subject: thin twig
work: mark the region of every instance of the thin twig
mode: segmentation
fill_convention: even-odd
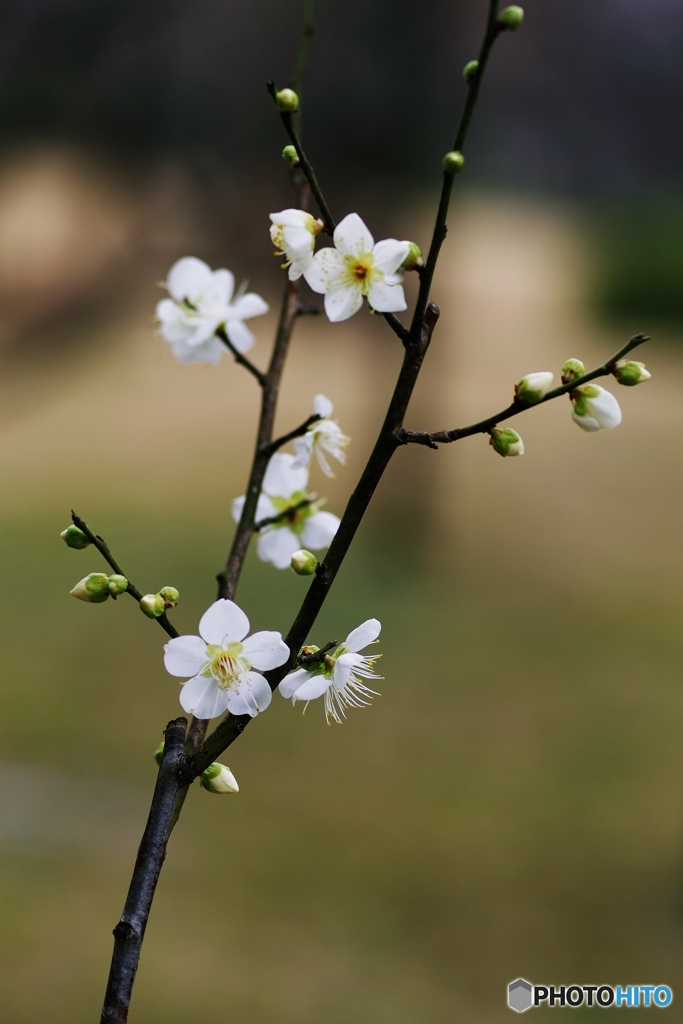
[[[129,581],[125,593],[130,594],[138,603],[144,595],[132,582],[112,555],[107,544],[101,536],[95,533],[88,527],[87,523],[72,510],[71,518],[74,524],[83,532],[102,555],[116,574],[123,576]],[[174,638],[180,635],[165,614],[159,616],[156,620],[169,636]]]
[[[395,436],[400,444],[418,444],[438,450],[438,445],[454,442],[466,437],[482,433],[488,433],[499,423],[526,411],[573,392],[579,387],[597,378],[610,375],[613,371],[616,363],[635,348],[650,339],[640,334],[635,336],[617,353],[606,362],[594,370],[547,393],[539,402],[533,403],[524,402],[516,398],[506,409],[475,424],[462,428],[433,432],[397,430]]]
[[[298,51],[295,63],[295,67],[291,82],[291,88],[298,93],[300,92],[301,84],[307,61],[309,44],[314,32],[314,0],[303,0],[303,19]]]
[[[294,663],[294,667],[305,667],[323,662],[328,652],[338,646],[338,640],[332,640],[319,650],[311,653],[303,653],[298,656]]]
[[[224,327],[220,325],[215,332],[216,336],[223,342],[233,355],[236,362],[246,368],[256,379],[261,387],[265,387],[266,379],[266,375],[261,371],[235,347],[229,338]]]
[[[419,336],[421,323],[430,297],[431,287],[441,247],[445,239],[447,231],[447,220],[454,179],[454,173],[444,170],[441,194],[429,252],[425,265],[420,274],[420,288],[411,325],[411,332],[415,337]],[[462,151],[476,104],[490,54],[494,43],[501,31],[496,22],[499,0],[490,0],[486,27],[479,55],[477,72],[469,81],[467,95],[455,138],[453,150]]]
[[[304,435],[313,424],[319,421],[322,417],[318,414],[312,414],[301,424],[288,433],[272,441],[261,450],[270,457],[283,446],[293,440]]]
[[[271,517],[268,517],[256,522],[254,528],[256,532],[260,532],[268,526],[278,524],[293,518],[298,510],[309,507],[312,503],[310,498],[304,498],[296,504]]]

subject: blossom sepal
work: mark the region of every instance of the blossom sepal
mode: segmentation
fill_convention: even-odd
[[[71,595],[80,600],[89,603],[103,603],[109,598],[110,592],[108,588],[109,578],[105,573],[91,573],[77,584],[70,592]]]
[[[299,576],[314,575],[320,563],[313,553],[305,549],[301,549],[293,554],[291,558],[291,567]]]
[[[92,544],[86,534],[79,528],[72,524],[63,531],[60,535],[69,548],[81,550]]]
[[[581,360],[575,358],[571,358],[564,363],[562,368],[561,377],[563,384],[569,383],[582,377],[586,374],[585,366]]]
[[[612,372],[619,384],[626,386],[634,386],[647,380],[651,379],[651,374],[646,368],[644,363],[625,359],[621,359],[616,363]]]
[[[228,767],[214,761],[201,775],[200,778],[200,785],[209,792],[222,795],[235,794],[239,792],[239,786],[235,777]]]
[[[407,256],[401,265],[401,269],[408,271],[414,270],[424,266],[423,254],[419,246],[414,242],[406,240],[406,244],[408,244],[410,248]]]
[[[512,428],[499,429],[495,428],[490,431],[490,443],[496,452],[504,457],[514,457],[524,454],[524,445],[521,436]]]
[[[541,401],[548,393],[552,387],[554,379],[554,374],[549,371],[540,371],[528,375],[521,380],[515,387],[515,397],[519,400],[531,404],[535,404]]]

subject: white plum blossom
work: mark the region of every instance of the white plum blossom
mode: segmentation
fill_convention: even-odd
[[[379,312],[397,312],[407,309],[402,283],[404,275],[400,268],[410,251],[410,242],[393,239],[386,239],[375,244],[371,233],[359,216],[352,212],[337,225],[333,237],[335,248],[329,247],[318,250],[304,274],[306,281],[315,292],[325,295],[325,310],[330,321],[339,322],[350,318],[361,308],[363,297],[367,297],[370,307]]]
[[[306,434],[293,442],[297,457],[292,465],[296,468],[309,465],[311,457],[314,451],[321,469],[328,478],[334,478],[335,476],[325,456],[325,452],[344,466],[346,459],[346,449],[351,439],[343,433],[337,422],[330,419],[334,408],[331,402],[325,395],[319,394],[314,397],[313,410],[320,418],[308,428]]]
[[[331,718],[340,725],[346,716],[346,708],[368,706],[377,693],[366,686],[360,679],[382,679],[374,671],[374,664],[378,656],[370,657],[357,653],[370,644],[376,642],[381,630],[381,623],[376,619],[369,619],[351,632],[343,643],[310,668],[300,668],[287,675],[278,687],[285,698],[291,698],[294,705],[298,701],[308,702],[324,695],[324,710],[328,726]],[[318,651],[316,647],[308,647],[303,650],[309,654]]]
[[[250,625],[246,615],[233,601],[222,599],[215,602],[203,615],[199,624],[199,636],[184,635],[170,640],[164,647],[164,663],[168,672],[175,677],[188,677],[180,692],[180,703],[184,710],[200,719],[212,719],[227,710],[236,715],[248,714],[253,717],[268,707],[271,701],[271,688],[261,672],[276,668],[286,663],[290,653],[279,632],[262,631],[248,637]]]
[[[286,569],[290,567],[292,555],[302,548],[317,550],[329,546],[341,522],[334,514],[320,510],[319,505],[307,494],[308,470],[305,466],[294,467],[295,457],[288,453],[278,453],[271,458],[264,479],[262,493],[259,497],[256,518],[257,522],[286,513],[281,520],[265,527],[260,531],[257,549],[259,558],[263,561],[270,562],[278,569]],[[243,495],[233,501],[232,510],[233,518],[239,523],[245,499]]]
[[[213,270],[203,261],[194,257],[184,257],[176,262],[169,272],[166,287],[171,297],[160,301],[156,308],[156,316],[160,322],[160,333],[171,346],[178,361],[184,364],[194,362],[217,364],[226,348],[214,332],[222,325],[230,341],[241,354],[247,352],[254,344],[254,337],[243,321],[266,313],[269,307],[265,301],[255,293],[238,291],[234,296],[234,276],[228,269]]]
[[[590,432],[602,429],[611,429],[619,425],[622,420],[622,413],[616,397],[610,392],[600,386],[591,383],[581,386],[571,393],[573,405],[572,418],[582,429]]]
[[[270,215],[271,223],[270,236],[277,249],[276,255],[285,257],[284,267],[288,267],[289,280],[298,280],[312,263],[315,244],[315,237],[323,228],[323,222],[305,211],[294,209],[288,209]]]

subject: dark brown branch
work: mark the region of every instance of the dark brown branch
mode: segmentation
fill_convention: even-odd
[[[165,732],[165,745],[148,819],[140,845],[128,894],[121,919],[114,929],[114,951],[100,1024],[127,1024],[130,999],[146,926],[160,871],[166,855],[166,847],[173,826],[176,803],[179,792],[189,782],[184,770],[184,748],[187,720],[181,717],[168,723]]]
[[[293,667],[307,667],[324,661],[326,655],[330,650],[335,649],[338,645],[338,640],[332,640],[319,650],[314,652],[300,654],[294,663]]]
[[[312,414],[301,424],[288,433],[272,441],[263,447],[263,452],[270,457],[282,447],[291,441],[306,434],[310,426],[311,426],[322,418],[318,413]]]
[[[277,524],[294,518],[296,512],[303,508],[307,507],[311,505],[311,499],[305,498],[296,504],[273,516],[265,518],[255,523],[254,530],[259,532],[268,526]]]
[[[394,452],[399,445],[396,435],[401,426],[440,312],[434,303],[430,303],[425,314],[424,323],[419,340],[406,347],[402,365],[385,419],[366,467],[348,502],[339,527],[324,561],[320,565],[285,641],[290,650],[290,658],[285,665],[266,674],[273,690],[292,668],[309,632],[313,625],[352,542],[378,484]],[[199,774],[223,752],[243,731],[250,720],[248,716],[236,717],[229,714],[207,738],[196,754],[190,758],[193,773]]]
[[[101,536],[95,533],[88,527],[87,523],[72,510],[71,518],[74,524],[83,532],[102,555],[115,573],[125,577],[128,581],[126,592],[139,602],[144,595],[132,582],[112,555],[107,544]],[[165,614],[155,619],[170,637],[174,638],[180,635]]]
[[[488,433],[499,423],[515,416],[529,409],[537,407],[564,395],[569,394],[582,385],[600,377],[607,376],[613,373],[616,363],[631,351],[648,340],[642,333],[633,337],[620,351],[599,367],[583,376],[552,390],[537,403],[528,403],[515,398],[507,408],[498,413],[468,427],[432,432],[397,430],[395,436],[399,444],[418,444],[437,449],[439,444],[451,443],[466,437],[482,433]]]
[[[224,327],[220,325],[215,332],[216,335],[230,351],[233,355],[237,363],[247,369],[256,379],[262,388],[265,386],[266,378],[265,374],[261,371],[235,347],[229,338]]]

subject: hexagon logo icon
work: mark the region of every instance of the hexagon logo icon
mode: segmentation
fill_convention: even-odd
[[[523,978],[519,978],[508,985],[508,1007],[521,1014],[533,1006],[533,989],[531,984]]]

